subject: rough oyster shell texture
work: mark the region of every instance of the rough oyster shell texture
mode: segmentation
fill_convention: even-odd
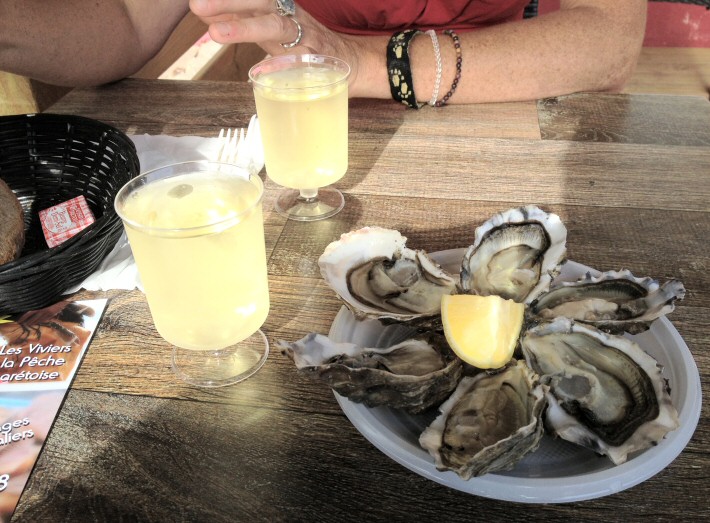
[[[545,405],[544,395],[537,376],[521,361],[515,361],[496,374],[481,372],[472,377],[464,377],[454,392],[439,408],[441,413],[422,433],[419,440],[421,446],[432,455],[439,470],[453,470],[464,479],[494,471],[510,469],[529,452],[536,449],[543,434],[543,425],[541,418]]]
[[[473,243],[464,255],[459,281],[465,291],[485,296],[493,294],[522,303],[529,303],[548,288],[553,278],[558,274],[566,253],[566,229],[557,215],[546,212],[535,206],[531,205],[498,213],[476,229]]]
[[[359,319],[376,318],[406,321],[439,315],[442,295],[455,293],[457,289],[456,278],[440,268],[424,251],[408,249],[405,245],[407,239],[397,231],[376,227],[366,227],[342,235],[340,239],[328,245],[318,261],[322,277]]]
[[[686,292],[683,284],[674,278],[661,285],[650,277],[637,278],[628,270],[605,272],[595,278],[589,271],[580,279],[570,282],[560,282],[534,300],[529,307],[529,314],[532,319],[550,320],[560,316],[596,326],[602,330],[615,333],[626,332],[634,334],[647,330],[654,320],[673,311],[677,300],[682,300]]]
[[[550,323],[544,323],[525,332],[521,340],[522,351],[529,366],[540,375],[540,380],[545,386],[548,405],[545,421],[552,432],[562,438],[608,456],[617,465],[625,462],[630,454],[656,444],[670,431],[678,428],[678,418],[660,367],[657,362],[630,339],[605,333],[593,327],[576,323],[567,318],[561,317]]]
[[[386,341],[381,341],[382,347],[365,348],[352,343],[337,343],[324,335],[312,333],[293,343],[279,342],[280,349],[293,360],[299,370],[313,378],[324,382],[340,394],[354,401],[373,407],[384,405],[416,414],[439,404],[451,394],[461,377],[463,365],[450,349],[443,335],[432,332],[421,333],[395,324],[387,327]]]
[[[657,362],[629,340],[598,331],[639,333],[657,318],[672,312],[675,302],[683,298],[685,289],[676,279],[661,285],[650,278],[637,278],[628,271],[608,272],[596,278],[589,274],[575,282],[551,284],[565,262],[567,230],[558,216],[531,205],[497,213],[474,231],[474,242],[465,252],[458,277],[443,270],[423,251],[406,248],[406,238],[397,231],[369,226],[345,234],[329,245],[319,259],[320,274],[358,320],[379,319],[389,336],[368,348],[338,342],[314,333],[295,343],[280,343],[283,352],[292,358],[301,372],[323,381],[348,399],[370,406],[385,406],[417,413],[439,405],[441,413],[421,436],[420,443],[434,458],[437,468],[453,470],[464,478],[510,468],[538,445],[543,429],[541,415],[550,432],[600,453],[607,454],[614,463],[621,463],[631,455],[657,442],[677,426],[677,418]],[[527,304],[526,320],[532,324],[522,335],[525,360],[514,360],[495,374],[481,372],[461,379],[464,367],[444,342],[429,332],[426,340],[413,340],[414,326],[432,328],[440,318],[441,295],[461,292],[500,296]],[[515,428],[483,437],[480,420],[516,420]],[[564,396],[570,383],[592,392],[575,397]],[[601,404],[607,409],[595,410]]]

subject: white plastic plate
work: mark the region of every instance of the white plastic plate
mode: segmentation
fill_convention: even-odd
[[[510,471],[463,480],[454,472],[437,470],[430,455],[418,445],[419,435],[435,416],[436,412],[414,416],[403,411],[382,407],[370,408],[335,394],[340,407],[359,432],[382,452],[410,470],[438,483],[464,492],[495,499],[529,503],[555,503],[581,501],[613,494],[643,482],[669,465],[687,445],[698,423],[701,407],[701,389],[697,366],[686,344],[667,317],[656,320],[648,331],[631,337],[664,368],[663,374],[669,381],[673,403],[679,413],[680,427],[670,433],[656,446],[631,456],[626,463],[616,466],[606,457],[565,441],[545,435],[539,448],[528,455]],[[376,320],[358,321],[344,306],[332,324],[329,336],[335,340],[367,344],[378,337],[384,327]],[[453,249],[430,254],[436,261],[453,274],[458,273],[464,249]],[[567,261],[559,278],[568,280],[575,279],[587,271],[598,272],[583,265]]]

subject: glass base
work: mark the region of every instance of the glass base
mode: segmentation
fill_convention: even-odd
[[[308,190],[286,189],[281,191],[278,196],[275,204],[275,208],[278,213],[292,220],[301,221],[315,221],[331,217],[338,213],[344,206],[344,199],[342,194],[339,190],[332,187],[324,187],[324,188]]]
[[[179,378],[186,382],[199,387],[215,388],[234,384],[247,379],[259,370],[265,362],[269,353],[269,344],[267,338],[261,330],[257,330],[254,334],[239,343],[220,350],[212,351],[191,350],[174,347],[172,358],[172,369]]]

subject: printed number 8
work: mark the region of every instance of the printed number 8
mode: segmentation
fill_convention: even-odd
[[[7,488],[9,479],[10,479],[10,475],[8,474],[3,474],[1,475],[0,476],[0,492],[4,491]]]

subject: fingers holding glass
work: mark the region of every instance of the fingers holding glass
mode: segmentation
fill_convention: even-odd
[[[221,43],[234,43],[253,42],[261,45],[271,54],[280,51],[280,45],[289,50],[299,45],[304,33],[303,22],[295,17],[296,7],[293,0],[251,0],[240,4],[229,0],[191,0],[190,5],[193,13],[209,26],[209,34],[214,41]]]

